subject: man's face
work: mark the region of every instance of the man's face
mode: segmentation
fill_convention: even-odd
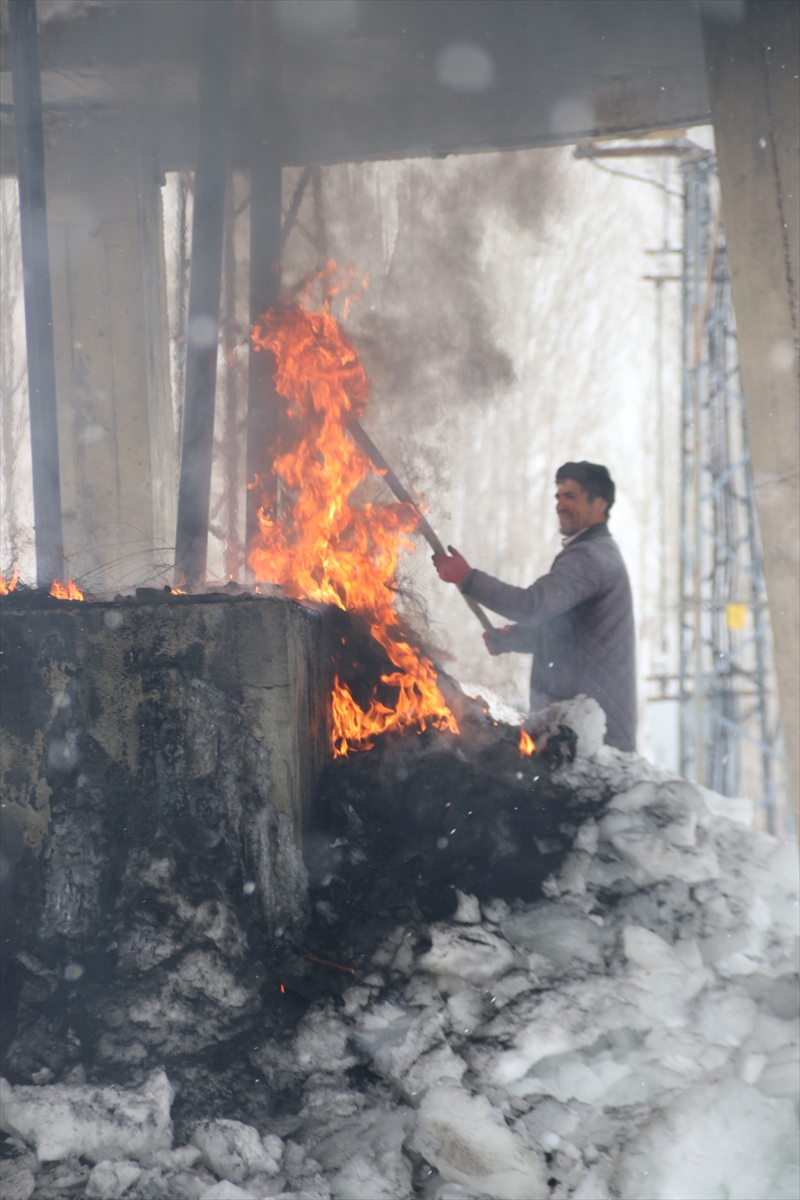
[[[557,485],[556,498],[556,508],[561,534],[568,537],[594,525],[602,523],[606,520],[607,501],[598,497],[591,501],[586,491],[575,481],[567,479]]]

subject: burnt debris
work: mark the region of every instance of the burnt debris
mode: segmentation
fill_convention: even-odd
[[[538,900],[544,881],[558,871],[590,806],[559,782],[558,765],[574,758],[575,736],[566,726],[549,739],[546,755],[524,756],[518,749],[519,729],[494,722],[481,700],[470,700],[443,674],[439,681],[462,733],[386,734],[371,749],[328,761],[302,814],[304,867],[291,818],[279,800],[281,742],[266,752],[246,689],[254,658],[294,654],[296,688],[299,661],[326,659],[365,704],[390,665],[364,624],[339,611],[324,616],[272,596],[183,595],[144,587],[126,601],[66,604],[39,593],[19,593],[4,603],[3,680],[4,779],[10,804],[3,812],[3,1074],[13,1084],[80,1082],[139,1084],[164,1067],[176,1091],[173,1113],[178,1136],[219,1112],[255,1124],[296,1110],[303,1092],[296,1072],[279,1058],[312,1003],[337,998],[368,975],[377,949],[400,925],[419,930],[419,952],[424,951],[427,924],[455,913],[458,889],[482,900]],[[304,705],[322,704],[329,677],[310,665]],[[290,751],[309,760],[320,736],[310,707],[308,745]],[[257,695],[279,693],[265,673]]]

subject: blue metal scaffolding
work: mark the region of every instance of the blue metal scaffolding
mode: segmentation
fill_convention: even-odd
[[[680,773],[728,796],[750,795],[761,809],[759,822],[771,832],[780,832],[786,810],[786,765],[780,728],[772,640],[752,479],[724,228],[714,154],[710,152],[683,156],[680,163],[683,182],[681,472],[679,645]]]
[[[606,171],[660,187],[665,197],[663,246],[648,251],[665,263],[671,255],[679,256],[680,274],[665,268],[644,277],[656,284],[656,397],[658,409],[658,468],[660,572],[659,593],[659,667],[648,679],[659,686],[654,700],[677,702],[679,719],[679,773],[729,797],[748,796],[756,802],[758,824],[777,835],[791,831],[787,768],[780,723],[772,637],[749,455],[746,412],[742,392],[735,322],[715,155],[685,137],[581,145],[575,157],[592,160]],[[668,601],[666,447],[663,378],[664,315],[663,288],[668,281],[682,285],[679,547],[680,573],[677,612],[678,671],[671,654],[676,609]],[[661,180],[603,166],[597,159],[654,158],[677,161],[682,183],[680,194],[669,185],[666,166]],[[681,199],[683,219],[682,247],[668,245],[669,196]]]

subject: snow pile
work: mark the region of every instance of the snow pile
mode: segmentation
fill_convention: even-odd
[[[192,1142],[199,1150],[204,1163],[219,1179],[235,1183],[263,1175],[271,1179],[279,1174],[283,1145],[281,1139],[271,1134],[262,1138],[254,1128],[237,1121],[224,1119],[201,1122],[194,1131]]]
[[[424,1096],[410,1144],[411,1149],[418,1152],[445,1177],[480,1193],[524,1200],[532,1196],[547,1195],[546,1170],[540,1156],[527,1149],[523,1141],[512,1132],[501,1113],[482,1095],[471,1095],[460,1087],[436,1084]]]
[[[670,1200],[677,1197],[788,1200],[798,1193],[798,898],[795,848],[744,825],[727,801],[598,742],[598,714],[584,702],[538,715],[539,734],[568,724],[577,737],[577,757],[558,774],[574,792],[597,803],[579,826],[562,826],[572,848],[535,902],[484,901],[462,892],[452,919],[400,924],[386,937],[353,985],[310,1005],[289,1040],[267,1039],[250,1050],[251,1061],[270,1090],[296,1096],[295,1110],[258,1129],[220,1114],[195,1126],[189,1146],[169,1149],[167,1079],[159,1074],[122,1103],[118,1089],[3,1086],[3,1128],[15,1138],[14,1178],[23,1190],[35,1181],[34,1199],[84,1184],[87,1197],[251,1197],[279,1195],[360,1200],[414,1196],[445,1200],[469,1197]],[[152,1136],[138,1142],[132,1132],[150,1104]],[[120,1113],[117,1141],[107,1131],[112,1112]]]
[[[594,814],[570,833],[572,848],[558,873],[545,881],[545,899],[530,903],[483,902],[462,893],[453,919],[398,927],[373,956],[373,971],[343,993],[341,1003],[320,1000],[302,1019],[296,1037],[295,1069],[304,1077],[304,1103],[294,1136],[323,1171],[335,1197],[403,1196],[411,1192],[441,1200],[467,1196],[532,1197],[787,1197],[797,1195],[798,1136],[797,878],[794,849],[731,818],[729,802],[602,744],[602,716],[589,701],[537,715],[539,734],[566,724],[577,734],[577,758],[559,774],[577,794],[599,797]],[[371,1079],[353,1070],[353,1054],[369,1067]],[[272,1052],[267,1043],[253,1058],[267,1066]]]
[[[113,1086],[102,1088],[83,1085],[56,1084],[42,1088],[33,1086],[11,1087],[6,1080],[0,1080],[0,1102],[2,1106],[2,1129],[34,1146],[39,1162],[59,1161],[73,1155],[82,1155],[96,1162],[106,1159],[127,1159],[169,1148],[172,1142],[171,1106],[173,1090],[164,1072],[155,1072],[139,1089],[126,1089]]]

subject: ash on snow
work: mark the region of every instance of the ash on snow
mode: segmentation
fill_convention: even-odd
[[[286,957],[286,988],[296,989],[315,972],[326,981],[286,1037],[254,1035],[247,1044],[252,1074],[240,1083],[292,1099],[256,1127],[218,1109],[192,1122],[172,1120],[173,1085],[164,1070],[155,1070],[136,1087],[96,1086],[80,1081],[12,1086],[3,1080],[3,1199],[84,1194],[93,1197],[333,1197],[349,1200],[418,1196],[438,1200],[484,1197],[665,1198],[671,1197],[794,1198],[798,1189],[798,1096],[797,887],[795,848],[744,824],[741,805],[659,771],[643,759],[604,747],[597,706],[580,698],[543,718],[577,734],[577,756],[545,773],[567,847],[521,899],[503,887],[502,838],[486,841],[487,875],[498,887],[450,887],[470,858],[437,837],[416,860],[401,833],[384,850],[382,883],[371,867],[372,900],[364,889],[369,834],[361,791],[328,781],[331,826],[319,835],[311,863],[318,957],[347,945],[358,972],[352,976],[296,958]],[[546,830],[531,830],[539,872],[549,863]],[[429,878],[437,852],[451,856],[437,884]],[[391,909],[392,876],[408,903]],[[415,771],[385,758],[406,784]],[[513,843],[506,856],[514,880],[519,847]],[[518,795],[537,796],[524,778]]]

